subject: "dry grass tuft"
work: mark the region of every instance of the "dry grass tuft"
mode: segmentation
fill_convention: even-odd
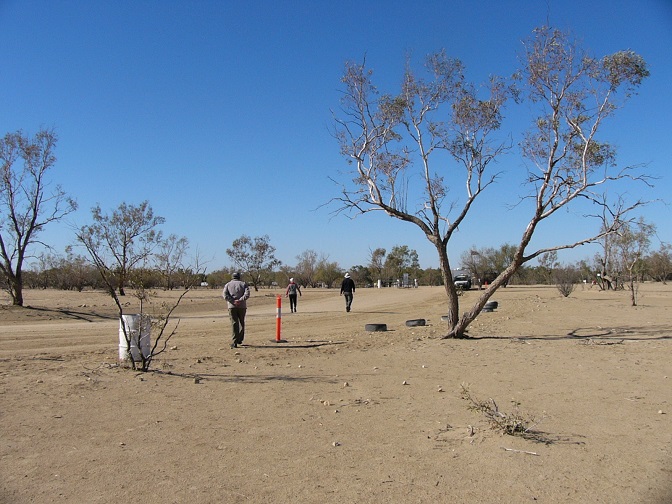
[[[461,398],[469,402],[468,410],[475,411],[483,414],[492,428],[506,435],[517,436],[537,441],[546,442],[546,437],[540,432],[533,429],[544,419],[538,419],[531,415],[523,413],[520,409],[520,403],[512,400],[513,408],[511,412],[507,413],[500,411],[498,406],[494,399],[490,398],[487,401],[478,399],[473,396],[466,384],[462,384],[462,389]]]

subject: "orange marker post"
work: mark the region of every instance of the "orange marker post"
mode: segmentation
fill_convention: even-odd
[[[277,300],[276,307],[276,336],[275,343],[286,343],[286,341],[281,339],[281,321],[282,317],[281,312],[282,299],[281,295],[277,295],[276,302]]]

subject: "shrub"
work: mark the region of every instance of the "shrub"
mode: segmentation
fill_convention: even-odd
[[[569,267],[561,267],[554,270],[554,276],[555,284],[558,290],[564,297],[568,297],[574,290],[579,279],[579,274],[576,269]]]

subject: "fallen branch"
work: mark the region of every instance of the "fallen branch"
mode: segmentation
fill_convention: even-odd
[[[537,456],[539,456],[539,454],[535,452],[521,450],[502,447],[505,451],[509,451],[519,453],[527,454]]]

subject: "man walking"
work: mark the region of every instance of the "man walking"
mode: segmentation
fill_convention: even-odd
[[[346,307],[346,312],[350,312],[355,290],[355,283],[350,277],[349,273],[346,273],[341,285],[340,295],[344,295],[345,299]]]
[[[239,272],[235,272],[232,276],[232,280],[226,284],[223,290],[223,296],[227,303],[230,319],[232,326],[232,339],[231,348],[236,348],[243,343],[245,335],[246,300],[250,297],[250,289],[246,282],[241,280],[241,276]]]

